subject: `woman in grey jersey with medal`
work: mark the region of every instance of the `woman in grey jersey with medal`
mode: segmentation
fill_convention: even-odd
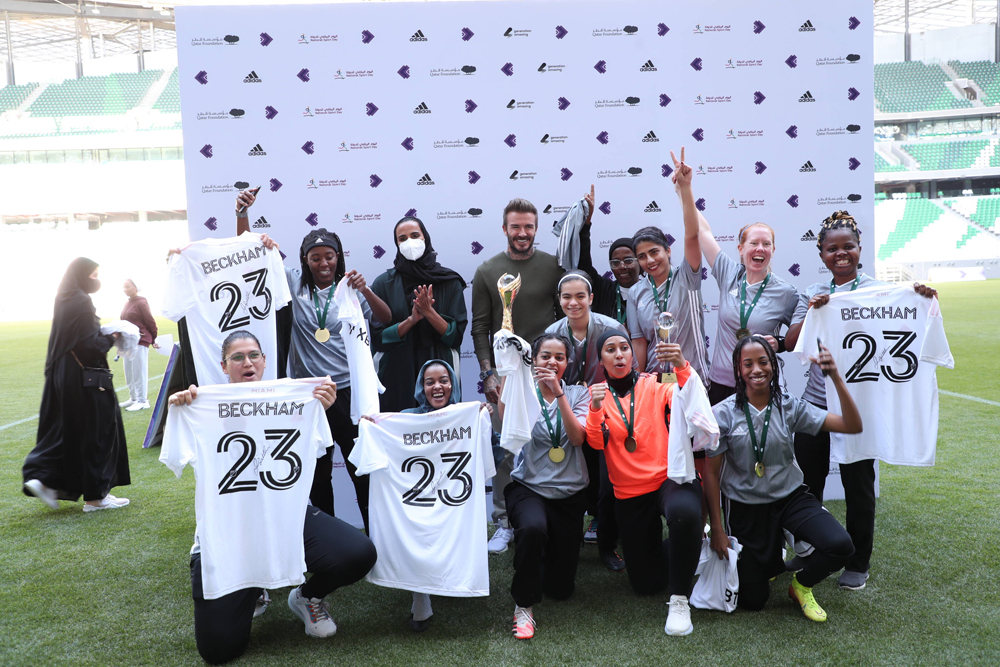
[[[740,583],[739,608],[754,611],[762,609],[770,596],[770,580],[786,570],[782,557],[783,530],[788,530],[816,548],[800,572],[794,573],[787,593],[810,621],[824,622],[827,615],[814,598],[812,588],[830,574],[842,568],[855,550],[848,532],[829,513],[803,483],[803,475],[795,461],[794,440],[797,433],[818,434],[820,430],[857,434],[863,429],[860,416],[833,359],[825,347],[813,362],[832,378],[845,414],[837,415],[782,392],[776,355],[768,339],[753,333],[737,342],[732,357],[732,370],[736,379],[735,393],[713,406],[720,433],[719,447],[708,454],[704,486],[711,519],[711,546],[721,559],[728,559],[729,536],[736,537],[742,546],[738,567]],[[720,490],[725,517],[719,504]]]
[[[738,262],[722,251],[707,220],[697,210],[691,184],[694,171],[684,161],[683,147],[680,161],[671,153],[675,168],[673,179],[683,207],[686,237],[696,229],[700,248],[717,282],[720,294],[717,331],[713,343],[713,352],[708,377],[710,381],[709,398],[713,405],[735,392],[730,358],[737,342],[753,333],[763,335],[776,353],[786,351],[784,339],[779,336],[779,329],[790,324],[798,299],[796,289],[771,271],[771,260],[775,250],[774,231],[763,222],[754,222],[738,230]]]
[[[531,437],[514,459],[511,481],[504,490],[508,515],[514,531],[515,551],[511,593],[515,603],[513,634],[516,639],[529,639],[534,636],[535,626],[533,606],[542,600],[543,594],[558,600],[567,599],[573,593],[581,545],[580,524],[589,477],[581,446],[586,438],[584,427],[590,399],[587,387],[567,384],[563,379],[570,356],[570,340],[556,333],[545,333],[534,340],[532,353],[536,392],[541,408],[541,415],[532,427]],[[504,407],[502,392],[499,407],[501,418]]]
[[[355,466],[347,461],[359,431],[350,416],[350,375],[345,345],[341,333],[341,326],[333,299],[338,284],[342,279],[358,291],[358,298],[366,319],[381,322],[390,322],[391,313],[387,305],[368,287],[364,277],[357,270],[346,271],[343,247],[337,234],[318,227],[303,238],[299,253],[299,267],[284,267],[292,298],[290,337],[279,334],[279,341],[288,341],[287,375],[293,378],[330,376],[337,385],[340,399],[325,411],[334,437],[339,445],[357,494],[358,503],[366,530],[368,525],[368,478],[355,476]],[[313,505],[333,516],[335,510],[331,478],[333,466],[331,448],[317,463],[313,487],[310,496]],[[236,201],[237,233],[249,231],[248,209],[255,202],[255,192],[247,191],[239,194]],[[278,245],[264,233],[260,239],[268,249],[278,249]]]

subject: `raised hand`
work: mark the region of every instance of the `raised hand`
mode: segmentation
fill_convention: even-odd
[[[559,382],[556,376],[556,372],[552,368],[536,367],[534,370],[534,376],[537,383],[541,386],[555,393],[559,393]]]
[[[255,201],[255,194],[250,191],[244,191],[237,194],[236,201],[236,207],[237,211],[243,207],[249,208]]]
[[[924,297],[929,298],[935,298],[938,294],[936,290],[928,286],[918,283],[914,283],[914,291]]]
[[[590,389],[592,410],[598,411],[602,409],[602,405],[607,393],[607,385],[603,383],[591,385]]]
[[[810,299],[808,306],[810,308],[819,308],[827,304],[830,298],[830,294],[817,294]]]
[[[667,343],[659,340],[654,348],[654,354],[657,360],[664,363],[668,362],[672,364],[676,367],[684,367],[686,362],[681,351],[680,345],[676,343]]]
[[[678,190],[687,187],[691,186],[693,175],[693,171],[690,166],[685,163],[685,147],[682,146],[680,159],[679,161],[673,151],[670,152],[671,157],[674,164],[674,173],[672,176],[672,180]]]
[[[418,286],[415,291],[415,296],[414,303],[420,312],[422,316],[427,317],[434,310],[433,306],[434,302],[432,295],[432,286]]]
[[[585,195],[584,200],[589,204],[588,210],[587,217],[584,224],[588,226],[591,222],[594,213],[595,203],[595,188],[592,183],[589,195]]]
[[[197,386],[192,384],[188,389],[175,393],[169,397],[168,402],[169,404],[174,406],[179,405],[190,405],[197,396]]]
[[[360,292],[366,288],[367,284],[364,277],[356,270],[352,270],[346,273],[345,278],[347,281],[349,286],[354,288]]]
[[[314,388],[313,395],[316,399],[320,401],[324,409],[328,409],[336,401],[336,383],[332,382],[331,378],[327,376],[324,382]]]
[[[820,344],[820,350],[818,355],[814,357],[810,357],[810,360],[818,365],[822,371],[824,376],[829,376],[835,379],[838,377],[838,370],[834,360],[828,349],[825,345]]]

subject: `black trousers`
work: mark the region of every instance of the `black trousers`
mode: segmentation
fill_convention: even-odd
[[[359,508],[367,534],[369,527],[368,509],[369,493],[369,477],[356,475],[357,468],[347,460],[354,447],[354,442],[358,435],[358,426],[353,423],[350,416],[351,387],[337,390],[337,401],[326,410],[326,415],[334,441],[339,445],[349,474],[355,488]],[[333,491],[331,478],[333,467],[333,447],[327,449],[324,455],[317,459],[315,473],[309,499],[313,505],[331,516],[335,516]]]
[[[840,464],[841,478],[845,492],[846,508],[846,528],[855,548],[855,553],[846,564],[846,570],[865,573],[869,571],[873,545],[876,505],[874,460],[870,459],[848,464]],[[811,493],[822,503],[824,496],[825,484],[830,465],[830,434],[822,430],[816,437],[805,433],[796,433],[794,442],[796,459],[803,473],[805,483]]]
[[[690,596],[699,559],[703,533],[702,512],[702,488],[699,480],[686,484],[679,484],[667,478],[657,490],[634,498],[616,499],[616,513],[630,584],[635,592],[642,595],[655,594],[667,587],[670,595]],[[663,540],[661,516],[666,519],[669,539]]]
[[[616,504],[613,485],[610,480],[604,452],[599,450],[598,455],[600,476],[597,513],[598,523],[598,531],[597,542],[598,548],[601,553],[613,551],[617,548],[619,537],[618,523],[615,512]]]
[[[325,513],[314,507],[307,507],[303,534],[307,571],[313,575],[301,588],[302,595],[311,598],[323,598],[338,588],[352,584],[366,575],[375,563],[377,554],[374,545],[364,534],[348,524]],[[199,653],[207,663],[216,664],[228,662],[240,656],[248,646],[255,603],[263,590],[256,588],[243,589],[216,599],[206,600],[203,595],[200,553],[192,555],[190,564],[195,623],[195,637]]]
[[[712,381],[708,391],[708,397],[711,405],[716,405],[735,393],[735,388]]]
[[[774,502],[763,504],[746,504],[723,497],[728,534],[738,539],[743,548],[738,563],[740,584],[739,607],[751,611],[761,610],[769,598],[771,578],[786,571],[782,559],[783,529],[787,529],[798,538],[807,540],[816,548],[796,577],[803,586],[812,587],[843,567],[854,551],[850,537],[841,525],[803,485],[784,498]]]
[[[590,517],[599,519],[600,470],[599,459],[599,451],[592,448],[588,443],[584,442],[582,446],[582,451],[588,471],[589,481],[588,487],[585,490],[585,511]]]
[[[580,520],[585,504],[585,489],[565,499],[547,499],[515,480],[511,480],[504,490],[509,521],[514,531],[515,554],[513,562],[515,571],[511,586],[511,593],[517,606],[528,607],[541,601],[544,595],[563,601],[573,593],[581,546]]]

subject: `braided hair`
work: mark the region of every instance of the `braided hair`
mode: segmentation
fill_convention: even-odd
[[[851,231],[860,245],[860,230],[854,217],[849,214],[845,209],[840,211],[836,211],[822,222],[817,240],[817,247],[822,252],[822,245],[827,234],[831,231],[838,229],[847,229]]]
[[[746,389],[746,384],[741,372],[742,350],[751,343],[761,344],[765,351],[772,369],[772,377],[770,383],[770,399],[777,406],[781,405],[779,399],[781,395],[780,375],[777,357],[772,347],[764,337],[758,334],[751,334],[737,342],[733,354],[733,367],[736,385],[735,401],[737,409],[743,409],[747,402]]]

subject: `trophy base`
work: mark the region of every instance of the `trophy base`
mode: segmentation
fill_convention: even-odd
[[[661,373],[660,378],[660,383],[677,383],[677,374],[673,372],[667,373]]]

